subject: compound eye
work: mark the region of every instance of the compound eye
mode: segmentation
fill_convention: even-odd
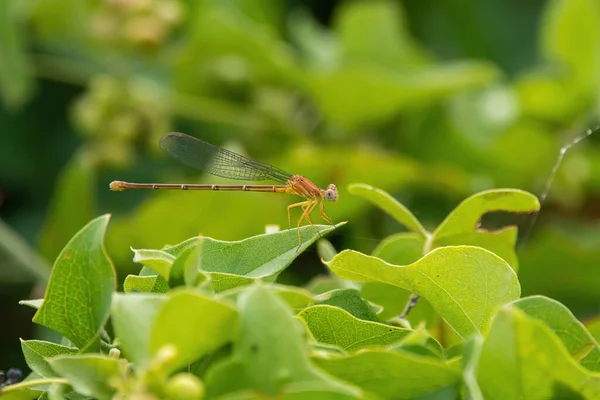
[[[331,189],[329,189],[325,191],[325,198],[330,201],[331,201],[335,200],[337,196],[336,195],[335,191]]]

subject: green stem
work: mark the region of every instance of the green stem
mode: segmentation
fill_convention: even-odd
[[[68,380],[61,378],[47,378],[43,379],[37,379],[31,380],[9,385],[2,388],[2,395],[10,392],[14,392],[25,389],[38,386],[52,384],[69,384]]]

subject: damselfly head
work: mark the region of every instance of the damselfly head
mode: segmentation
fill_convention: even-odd
[[[327,188],[324,192],[324,196],[326,200],[331,201],[337,201],[338,199],[338,194],[336,186],[333,184],[329,184]]]

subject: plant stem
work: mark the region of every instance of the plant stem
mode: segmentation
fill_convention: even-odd
[[[69,384],[68,380],[63,378],[47,378],[43,379],[36,379],[13,384],[1,388],[2,394],[5,394],[10,392],[14,392],[28,388],[44,385],[51,384]]]

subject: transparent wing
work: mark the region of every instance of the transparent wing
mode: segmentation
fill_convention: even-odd
[[[250,160],[234,152],[224,149],[183,133],[174,132],[166,135],[160,140],[160,147],[182,163],[186,165],[213,175],[231,179],[257,181],[272,180],[284,184],[291,179],[292,175],[272,165]]]

